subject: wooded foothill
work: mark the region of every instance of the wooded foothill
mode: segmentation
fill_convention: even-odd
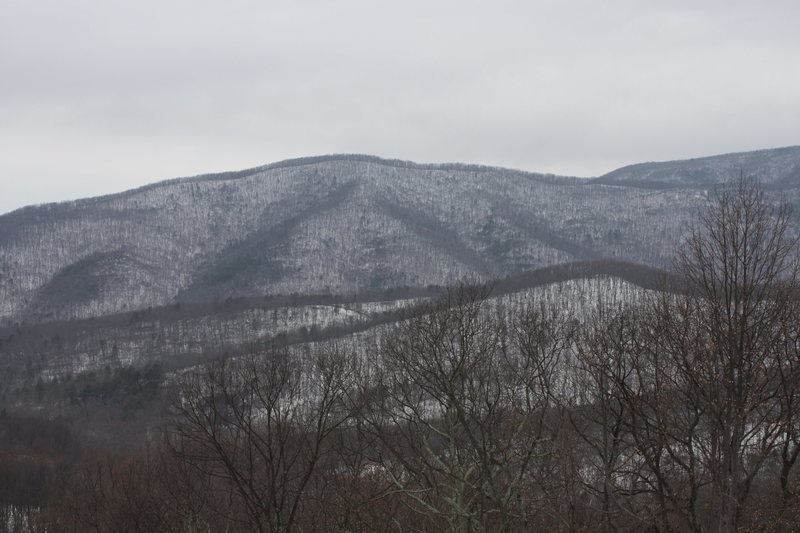
[[[459,285],[355,351],[331,341],[294,348],[257,346],[248,354],[213,362],[178,378],[161,433],[152,435],[141,453],[85,453],[47,475],[45,491],[38,499],[12,501],[3,522],[12,531],[354,531],[634,531],[675,532],[796,531],[800,522],[800,304],[798,288],[798,243],[787,208],[767,202],[757,184],[741,178],[721,188],[682,243],[670,283],[680,283],[680,290],[651,291],[632,305],[599,306],[588,320],[532,302],[521,308],[504,308],[493,299],[490,285]],[[19,457],[14,461],[48,465],[45,454]],[[4,460],[0,474],[11,480],[17,465]]]

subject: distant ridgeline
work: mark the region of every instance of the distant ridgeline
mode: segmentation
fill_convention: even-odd
[[[800,148],[793,147],[672,162],[636,164],[593,179],[565,178],[488,166],[455,164],[420,164],[361,155],[335,155],[289,160],[247,170],[166,181],[109,196],[24,208],[0,217],[0,325],[104,316],[180,303],[187,305],[266,295],[352,294],[402,287],[444,286],[462,279],[489,281],[559,264],[610,259],[667,268],[693,214],[705,204],[713,185],[741,174],[757,176],[773,194],[797,204],[800,181]]]

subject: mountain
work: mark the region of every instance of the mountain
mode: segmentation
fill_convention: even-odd
[[[267,346],[288,347],[301,355],[321,343],[331,342],[357,353],[367,353],[385,331],[441,292],[443,286],[462,279],[489,280],[497,312],[512,313],[531,305],[552,304],[581,320],[601,304],[635,302],[646,291],[661,288],[665,273],[653,267],[667,266],[693,214],[707,203],[709,191],[739,164],[749,174],[759,166],[771,171],[762,177],[772,195],[782,195],[797,205],[800,192],[795,176],[800,150],[791,148],[670,163],[637,164],[598,178],[581,179],[462,164],[424,165],[357,155],[329,156],[287,161],[239,172],[178,179],[104,197],[23,208],[0,218],[0,411],[44,413],[70,421],[86,441],[110,448],[138,445],[158,424],[175,381],[196,365],[223,357],[253,353]],[[701,171],[714,178],[693,180],[686,177]],[[743,161],[764,161],[745,167]]]
[[[326,295],[232,298],[217,302],[179,304],[94,318],[54,321],[0,328],[0,421],[4,412],[39,414],[69,422],[84,443],[105,449],[136,448],[159,427],[170,396],[183,375],[210,361],[268,352],[270,348],[286,349],[301,359],[322,346],[369,357],[382,337],[422,307],[448,290],[439,286],[336,296]],[[648,267],[616,261],[591,261],[549,267],[490,282],[485,293],[491,313],[512,316],[527,309],[556,309],[566,317],[579,320],[590,318],[599,305],[625,305],[637,301],[645,292],[659,286],[664,273]]]
[[[104,368],[117,368],[167,362],[172,367],[186,367],[227,354],[231,355],[249,351],[256,345],[293,344],[347,337],[365,329],[399,320],[416,305],[439,296],[443,290],[440,286],[422,288],[384,291],[345,296],[315,295],[284,297],[229,298],[224,301],[164,306],[94,318],[52,321],[21,326],[0,328],[0,354],[8,369],[15,366],[24,377],[23,369],[32,370],[46,381],[67,375],[100,371]],[[613,298],[615,294],[584,296],[593,287],[625,287],[628,293],[661,288],[665,272],[635,264],[616,261],[589,261],[544,268],[491,282],[491,297],[515,302],[512,307],[522,307],[533,293],[571,310]]]
[[[800,146],[721,155],[678,161],[636,164],[620,168],[596,179],[597,183],[635,186],[651,188],[686,187],[707,187],[741,175],[756,178],[767,188],[783,190],[800,188]]]
[[[706,202],[708,188],[728,178],[753,173],[795,203],[800,189],[800,146],[676,162],[633,165],[593,179],[566,178],[493,167],[457,164],[425,165],[360,155],[340,155],[291,160],[242,171],[166,181],[114,195],[24,208],[0,217],[0,322],[6,325],[94,317],[163,305],[216,301],[242,296],[288,294],[336,294],[410,286],[444,285],[460,279],[487,280],[564,262],[612,258],[660,267],[668,265],[693,213]]]

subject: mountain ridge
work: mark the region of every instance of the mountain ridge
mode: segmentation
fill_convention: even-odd
[[[424,164],[353,154],[293,159],[244,170],[169,180],[106,196],[25,208],[0,216],[0,323],[88,317],[185,301],[200,301],[254,294],[337,293],[405,286],[443,285],[468,277],[486,280],[571,261],[611,258],[660,267],[667,266],[693,214],[707,202],[708,181],[691,182],[699,167],[709,166],[704,176],[721,178],[742,160],[768,168],[778,191],[797,204],[798,191],[793,180],[800,166],[800,146],[672,162],[627,166],[597,179],[567,178],[489,166],[460,164]],[[649,179],[656,185],[641,187]]]
[[[714,155],[675,160],[655,161],[628,164],[597,176],[578,176],[539,172],[494,165],[455,162],[433,163],[419,163],[414,161],[356,153],[339,153],[283,159],[278,161],[238,170],[209,173],[165,179],[121,191],[95,196],[62,201],[48,202],[26,205],[0,215],[0,217],[13,214],[18,211],[98,200],[114,199],[168,185],[206,181],[228,181],[250,176],[257,173],[269,170],[302,166],[333,161],[354,161],[374,163],[384,166],[424,170],[456,170],[473,171],[496,170],[523,175],[542,180],[566,180],[589,181],[607,184],[614,184],[620,174],[630,170],[637,170],[655,166],[666,166],[715,160],[735,156],[762,154],[766,155],[782,152],[800,153],[800,144],[775,148],[769,148],[743,152],[728,152]]]
[[[766,186],[785,185],[792,188],[800,188],[800,146],[788,146],[744,152],[737,152],[679,160],[638,163],[621,167],[594,179],[599,183],[632,185],[638,184],[693,185],[703,187],[719,183],[720,177],[740,174],[757,178]],[[794,166],[787,175],[783,172],[770,172],[769,164],[781,158],[794,159]]]
[[[424,163],[357,153],[337,153],[286,159],[253,167],[238,170],[209,173],[165,179],[117,192],[77,199],[26,205],[0,215],[0,217],[10,215],[22,210],[69,205],[98,200],[111,200],[169,185],[210,181],[229,181],[248,177],[267,170],[284,169],[337,161],[367,162],[389,167],[422,170],[445,170],[478,171],[494,170],[525,175],[533,178],[546,180],[550,179],[581,180],[594,178],[587,178],[529,171],[498,166],[456,162],[434,163]]]

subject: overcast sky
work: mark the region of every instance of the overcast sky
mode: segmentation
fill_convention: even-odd
[[[633,162],[675,159],[800,144],[800,2],[698,1],[431,1],[231,1],[219,2],[156,0],[94,1],[0,0],[0,213],[28,204],[105,194],[168,178],[250,167],[291,157],[348,152],[427,162],[468,162],[579,176],[598,175]]]

